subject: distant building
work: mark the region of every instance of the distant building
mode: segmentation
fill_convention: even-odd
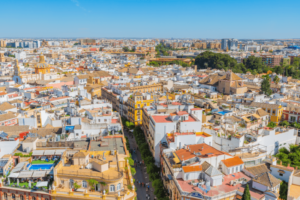
[[[221,49],[226,50],[228,50],[226,49],[234,51],[238,50],[238,41],[239,40],[235,39],[231,38],[233,39],[222,39],[221,44]]]
[[[262,55],[261,58],[262,56],[262,60],[264,64],[270,67],[280,66],[281,61],[282,63],[283,55]]]

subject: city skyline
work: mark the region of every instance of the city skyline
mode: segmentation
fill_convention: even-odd
[[[182,2],[177,0],[169,1],[168,0],[158,1],[154,0],[150,1],[133,0],[96,1],[68,0],[60,1],[23,1],[17,0],[13,2],[2,2],[3,8],[9,8],[13,6],[14,10],[8,9],[4,9],[0,14],[3,19],[7,18],[8,20],[3,20],[2,25],[3,29],[0,33],[0,38],[84,38],[86,37],[97,38],[203,38],[220,39],[225,38],[248,39],[295,39],[299,38],[300,28],[296,26],[298,17],[296,8],[300,5],[300,2],[292,0],[284,3],[281,1],[260,1],[221,1],[217,0],[208,2],[191,0]]]

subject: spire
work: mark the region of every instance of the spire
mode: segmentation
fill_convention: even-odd
[[[15,60],[14,74],[15,76],[19,76],[20,72],[19,64],[18,63],[18,59]]]
[[[41,53],[39,57],[39,63],[45,63],[45,59],[43,53]]]

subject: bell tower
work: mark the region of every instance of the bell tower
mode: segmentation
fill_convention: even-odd
[[[15,61],[14,72],[15,77],[16,76],[20,76],[20,70],[17,58]]]
[[[0,52],[0,62],[5,62],[4,52]]]

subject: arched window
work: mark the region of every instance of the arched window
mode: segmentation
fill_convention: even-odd
[[[12,194],[12,199],[15,199],[15,194]]]
[[[110,192],[115,192],[115,186],[114,185],[110,185]]]
[[[24,200],[24,199],[23,195],[20,195],[20,200]]]
[[[117,185],[117,191],[121,189],[121,183],[120,183],[118,184]]]
[[[4,199],[7,200],[8,199],[7,194],[8,193],[4,193]]]
[[[32,200],[36,200],[36,198],[34,197],[32,197]]]

